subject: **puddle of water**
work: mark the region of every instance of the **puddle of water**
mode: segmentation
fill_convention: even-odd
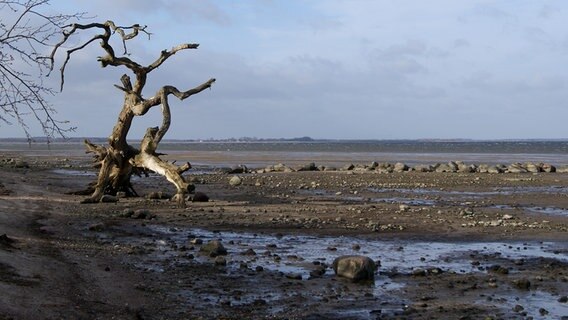
[[[568,216],[568,209],[559,208],[553,207],[527,207],[529,208],[525,208],[525,210],[531,212],[544,214],[551,215],[564,216]]]
[[[519,305],[523,307],[522,312],[526,312],[526,317],[532,317],[535,319],[559,319],[564,316],[568,315],[568,305],[558,302],[558,296],[554,296],[546,292],[535,290],[537,291],[517,292],[514,298],[510,296],[496,295],[492,295],[491,297],[493,301],[498,301],[502,303],[505,309],[512,310],[515,306]],[[486,302],[482,301],[478,301],[478,304],[485,304]],[[547,310],[545,314],[541,313],[541,309]]]
[[[86,170],[63,169],[55,169],[51,171],[57,174],[71,176],[91,176],[93,177],[97,175],[95,172]]]
[[[518,206],[514,207],[509,205],[492,205],[488,207],[491,208],[505,210],[522,210],[530,213],[534,213],[550,215],[561,216],[568,216],[568,209],[553,207],[528,207]]]
[[[368,188],[367,190],[378,193],[395,192],[409,194],[429,194],[453,196],[458,196],[478,198],[495,195],[510,195],[519,194],[536,193],[540,194],[545,193],[553,193],[563,194],[568,192],[568,187],[560,186],[544,186],[542,187],[508,187],[498,188],[492,191],[460,191],[442,190],[419,188],[414,189],[396,188],[391,189],[389,188]]]
[[[345,201],[361,202],[366,200],[377,203],[405,204],[415,206],[440,206],[445,205],[456,206],[449,201],[458,199],[465,200],[462,198],[456,198],[448,197],[442,200],[396,197],[374,198],[368,198],[353,196],[342,197]],[[492,192],[469,192],[447,191],[424,189],[373,189],[374,192],[380,193],[384,193],[392,191],[404,193],[431,194],[436,194],[461,195],[476,198],[488,195],[500,195],[507,194],[500,191]],[[486,207],[489,208],[507,210],[523,210],[529,212],[549,215],[562,216],[568,216],[568,209],[553,207],[533,207],[517,206],[515,207],[508,205],[495,204]],[[532,190],[564,190],[567,188],[559,187],[545,187],[541,188],[525,188]],[[315,195],[323,195],[322,190]],[[327,196],[332,196],[328,194]]]
[[[260,266],[267,271],[278,272],[284,275],[299,275],[304,280],[309,278],[310,271],[315,269],[315,264],[325,264],[329,267],[335,258],[342,255],[358,254],[368,256],[381,263],[374,284],[369,286],[369,293],[389,303],[383,307],[401,311],[395,305],[399,306],[405,295],[399,290],[404,288],[405,284],[392,275],[409,274],[416,269],[440,268],[445,272],[452,272],[463,274],[485,272],[491,261],[473,265],[471,254],[478,256],[486,256],[496,255],[503,259],[515,260],[524,259],[548,258],[563,262],[568,262],[568,242],[427,242],[427,241],[364,239],[353,237],[320,237],[304,235],[292,235],[280,236],[261,234],[229,232],[217,232],[200,229],[167,228],[162,226],[149,225],[145,227],[145,233],[113,239],[113,244],[140,244],[151,253],[135,265],[141,269],[156,272],[164,272],[170,265],[178,265],[186,263],[212,263],[211,258],[197,254],[198,244],[195,250],[180,251],[180,247],[190,247],[189,239],[199,238],[205,243],[214,239],[220,239],[229,253],[226,257],[228,273],[238,273],[244,263],[250,271]],[[493,298],[504,298],[512,304],[519,304],[525,307],[536,306],[547,309],[552,317],[563,314],[564,310],[547,292],[531,291],[525,294],[514,291],[510,296]],[[227,294],[219,295],[212,291],[211,299],[225,299],[236,305],[254,302],[258,297],[258,291],[250,295],[243,294],[236,302]],[[364,314],[369,315],[370,310],[345,310],[349,315]],[[265,301],[282,299],[281,296],[267,294]],[[333,270],[328,267],[323,277],[333,277]],[[244,255],[245,251],[253,249],[255,255]],[[187,259],[189,253],[194,254],[194,259]],[[360,250],[354,249],[354,245],[360,245]]]
[[[315,261],[330,265],[337,256],[353,254],[363,254],[381,262],[381,270],[387,270],[408,273],[417,268],[439,267],[444,270],[459,273],[479,272],[479,266],[472,266],[468,254],[474,252],[481,254],[493,254],[498,253],[501,257],[512,260],[538,258],[549,258],[568,262],[568,256],[558,249],[566,248],[568,244],[547,242],[543,243],[469,242],[428,242],[360,239],[349,237],[278,236],[228,232],[215,232],[199,229],[173,230],[158,226],[147,226],[158,235],[154,241],[154,249],[165,258],[179,255],[174,247],[189,246],[188,239],[192,237],[200,238],[205,242],[219,238],[230,253],[228,257],[230,265],[239,266],[242,261],[253,269],[257,266],[261,266],[265,269],[279,272],[301,274],[303,279],[307,279]],[[244,255],[245,250],[254,250],[255,255]],[[388,284],[380,281],[376,285],[380,287]],[[361,246],[360,250],[352,249],[355,244]],[[125,241],[137,241],[132,239],[121,238]],[[328,273],[333,274],[332,270],[328,268]],[[168,241],[158,240],[166,237]]]

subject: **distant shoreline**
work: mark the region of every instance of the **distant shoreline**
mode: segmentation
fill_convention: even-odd
[[[389,143],[420,142],[443,143],[472,143],[495,142],[568,142],[568,138],[546,138],[524,139],[518,138],[500,139],[501,138],[492,139],[447,138],[449,139],[439,138],[398,139],[317,139],[309,137],[285,138],[252,138],[245,137],[241,138],[205,139],[164,139],[161,143],[273,143],[282,142],[286,143],[290,142],[339,143],[370,143],[374,142]],[[50,143],[82,143],[85,139],[95,143],[106,143],[107,137],[71,137],[69,138],[56,138],[50,139]],[[6,138],[0,138],[0,143],[27,143],[31,142],[26,138],[8,137]],[[30,139],[32,143],[47,143],[46,137],[34,137]],[[130,143],[137,143],[141,139],[131,139]]]

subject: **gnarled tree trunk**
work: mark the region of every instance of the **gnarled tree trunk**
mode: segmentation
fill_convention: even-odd
[[[134,84],[129,76],[125,74],[121,78],[121,85],[114,85],[124,92],[124,99],[123,106],[112,132],[108,139],[108,146],[95,145],[85,140],[87,152],[94,153],[99,172],[97,180],[92,186],[90,197],[82,201],[86,203],[98,202],[104,194],[115,194],[121,190],[128,195],[136,195],[130,181],[131,175],[151,171],[162,175],[176,187],[175,199],[180,206],[184,205],[186,196],[193,190],[193,186],[185,180],[182,174],[191,168],[189,163],[180,167],[162,160],[156,150],[160,142],[170,127],[171,117],[168,99],[171,95],[183,100],[210,87],[216,79],[211,79],[196,87],[183,92],[172,86],[164,86],[153,96],[149,98],[143,98],[143,91],[148,74],[159,66],[178,51],[197,48],[198,44],[183,44],[175,47],[170,50],[163,50],[158,58],[151,64],[144,66],[127,57],[126,41],[134,38],[141,32],[148,34],[145,26],[135,25],[127,27],[116,26],[111,20],[104,23],[80,24],[70,24],[64,32],[64,38],[57,44],[49,58],[53,67],[56,53],[70,36],[81,30],[92,29],[100,29],[102,33],[96,35],[83,44],[68,50],[65,61],[61,68],[61,88],[63,88],[65,68],[73,53],[83,48],[98,39],[106,55],[98,58],[103,67],[112,66],[123,66],[129,69],[134,75]],[[162,110],[163,120],[160,126],[148,128],[139,148],[135,148],[127,143],[126,138],[131,126],[134,117],[145,115],[152,107],[160,105]],[[117,34],[122,38],[124,49],[124,56],[116,56],[114,50],[109,43],[111,36]],[[124,30],[132,30],[128,34]]]

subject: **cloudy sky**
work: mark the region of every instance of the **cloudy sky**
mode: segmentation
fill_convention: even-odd
[[[183,101],[171,101],[174,119],[166,138],[189,139],[223,138],[248,136],[264,138],[311,136],[317,138],[364,139],[452,138],[492,139],[513,138],[568,138],[568,21],[568,1],[496,0],[491,1],[457,0],[117,0],[81,1],[53,0],[49,9],[62,12],[87,11],[98,21],[113,20],[119,25],[145,24],[152,33],[151,41],[142,36],[128,43],[132,57],[145,65],[154,60],[162,50],[184,42],[200,42],[200,49],[180,52],[151,74],[143,95],[152,96],[160,86],[168,84],[187,89],[214,77],[217,81],[212,89]],[[52,98],[60,119],[70,120],[78,129],[72,136],[108,136],[121,108],[122,93],[113,87],[126,69],[100,68],[95,58],[103,53],[96,43],[70,60],[64,92]],[[146,117],[137,119],[129,137],[138,139],[146,127],[160,125],[161,116],[157,107]],[[0,132],[4,136],[17,130],[3,126]]]

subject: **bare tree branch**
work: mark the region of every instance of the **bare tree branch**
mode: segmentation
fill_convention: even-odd
[[[183,92],[172,86],[165,86],[160,89],[156,94],[156,95],[143,101],[140,103],[131,107],[133,113],[138,116],[146,114],[152,106],[153,107],[162,104],[162,100],[164,95],[174,94],[178,99],[183,100],[195,94],[197,94],[212,86],[212,84],[217,80],[213,78],[196,87]]]
[[[184,44],[176,46],[169,51],[165,50],[162,51],[160,57],[155,61],[144,69],[148,73],[157,68],[166,61],[169,57],[173,55],[179,51],[189,49],[197,49],[199,45],[200,44]]]
[[[49,63],[41,57],[44,50],[51,45],[51,39],[55,36],[60,34],[63,27],[72,21],[84,18],[85,13],[63,14],[46,14],[41,11],[49,4],[49,0],[0,0],[0,10],[2,14],[0,21],[0,88],[0,112],[4,114],[0,118],[0,122],[9,125],[13,123],[9,119],[15,119],[30,142],[32,137],[28,124],[30,120],[38,123],[44,135],[49,139],[57,135],[64,137],[66,133],[75,129],[66,126],[66,122],[54,119],[55,110],[45,97],[55,94],[53,90],[44,84],[42,78],[44,73],[49,70]]]
[[[113,48],[109,43],[110,38],[114,32],[120,35],[124,48],[124,54],[127,54],[126,41],[134,38],[138,35],[140,31],[150,35],[146,30],[146,26],[141,26],[137,24],[126,27],[117,27],[113,21],[106,21],[105,23],[73,24],[67,26],[63,33],[64,36],[60,42],[55,45],[48,59],[51,61],[50,70],[53,70],[56,54],[63,44],[67,42],[69,38],[79,30],[98,29],[102,29],[103,33],[95,35],[82,44],[66,51],[66,58],[60,69],[61,83],[61,90],[63,90],[64,82],[64,75],[66,67],[73,53],[84,48],[96,40],[101,40],[100,45],[108,55],[97,58],[103,67],[110,66],[124,66],[130,69],[136,74],[142,73],[142,66],[127,57],[117,57]],[[132,32],[127,34],[124,31],[132,28]]]

